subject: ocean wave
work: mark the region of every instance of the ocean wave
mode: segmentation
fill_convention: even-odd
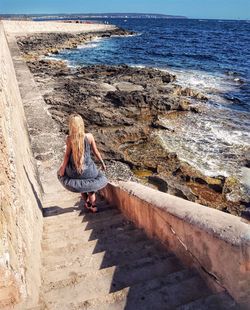
[[[241,130],[240,129],[236,130],[228,130],[221,127],[221,125],[212,125],[211,123],[210,129],[211,127],[211,131],[215,137],[217,141],[222,141],[226,142],[230,145],[235,145],[242,146],[247,145],[245,146],[250,146],[250,133],[246,132],[244,132]]]
[[[53,61],[61,61],[66,63],[67,65],[69,62],[69,60],[67,60],[58,56],[54,56],[54,54],[48,54],[48,56],[45,56],[41,58],[41,59]]]
[[[212,108],[210,109],[204,107],[204,111],[197,115],[190,113],[173,120],[168,118],[160,120],[169,127],[174,128],[174,133],[166,131],[159,133],[165,147],[169,150],[176,153],[180,159],[185,161],[208,176],[222,175],[227,176],[232,175],[239,175],[241,167],[240,159],[246,150],[250,150],[250,133],[247,129],[249,126],[249,122],[244,125],[244,118],[242,119],[243,123],[239,122],[232,122],[233,119],[238,120],[243,114],[239,113],[236,115],[230,110],[220,110]],[[216,119],[214,116],[216,113]]]
[[[134,37],[140,36],[144,33],[140,32],[136,32],[138,33],[123,35],[111,35],[111,37],[119,37],[119,38]]]
[[[170,52],[162,52],[154,50],[150,50],[152,51],[147,51],[146,54],[156,56],[172,57],[174,57],[174,54]]]
[[[199,60],[216,60],[214,61],[218,60],[217,56],[213,55],[197,54],[193,54],[183,53],[185,54],[181,54],[179,55],[183,56]]]
[[[95,48],[101,45],[97,43],[87,43],[77,46],[77,49],[81,49],[79,50],[84,49]]]
[[[100,46],[101,41],[104,41],[105,39],[106,38],[99,37],[95,37],[95,38],[88,42],[86,42],[82,44],[77,46],[77,49],[84,49],[95,48],[99,46]]]

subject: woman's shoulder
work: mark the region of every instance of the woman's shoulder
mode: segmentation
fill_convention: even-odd
[[[86,133],[85,136],[90,144],[92,143],[90,142],[92,142],[94,138],[92,133]]]

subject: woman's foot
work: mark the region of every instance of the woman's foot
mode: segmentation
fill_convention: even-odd
[[[86,193],[81,193],[81,199],[86,200],[84,201],[88,201],[88,194]]]
[[[91,205],[92,206],[88,209],[93,213],[97,213],[98,211],[98,210],[97,206]]]
[[[97,206],[93,205],[89,202],[86,202],[84,205],[85,208],[93,213],[97,213],[98,211],[98,210]]]
[[[98,212],[98,209],[95,204],[96,200],[96,197],[95,192],[92,192],[88,193],[88,201],[87,199],[88,203],[89,209],[92,213],[94,213]]]

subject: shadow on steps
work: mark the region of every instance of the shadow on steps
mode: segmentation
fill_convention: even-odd
[[[62,208],[58,206],[52,206],[45,208],[43,208],[43,217],[47,217],[60,215],[61,214],[68,213],[80,210],[77,203],[75,206],[67,208]]]
[[[149,309],[160,310],[174,309],[185,306],[183,309],[192,309],[192,302],[202,310],[202,302],[213,294],[194,270],[186,269],[171,252],[167,251],[157,240],[150,240],[141,229],[136,228],[134,224],[121,215],[120,211],[108,205],[99,196],[97,204],[100,212],[94,214],[84,211],[82,201],[70,206],[70,202],[63,208],[59,206],[51,206],[47,208],[47,216],[54,216],[66,213],[74,212],[79,226],[73,224],[73,216],[66,220],[67,226],[58,227],[58,223],[53,230],[55,240],[51,239],[51,250],[57,255],[61,255],[61,262],[57,262],[58,269],[53,270],[54,266],[46,271],[47,277],[46,290],[44,300],[48,309],[86,309],[119,310],[123,309],[130,310],[145,310]],[[211,306],[215,309],[224,309],[225,303],[217,294],[212,300]],[[56,241],[60,237],[66,240],[65,247],[61,249],[61,253],[54,248]],[[227,305],[232,305],[231,299],[226,296],[227,309],[233,309]],[[67,252],[67,242],[73,242],[74,246]],[[75,236],[80,237],[74,241]],[[57,275],[61,271],[63,275]]]

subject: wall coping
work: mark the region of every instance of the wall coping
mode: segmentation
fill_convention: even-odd
[[[192,202],[183,199],[178,197],[167,194],[135,182],[126,182],[120,181],[117,183],[111,183],[112,186],[118,187],[141,199],[157,208],[161,209],[182,220],[196,226],[210,234],[235,246],[240,246],[244,244],[250,246],[250,225],[243,222],[242,218],[214,209]]]
[[[159,239],[167,249],[171,251],[181,260],[184,265],[195,268],[206,281],[213,291],[217,292],[226,291],[242,306],[250,306],[250,226],[240,218],[223,212],[164,193],[135,182],[125,182],[121,181],[117,183],[110,183],[102,191],[102,193],[109,203],[116,205],[125,215],[128,219],[136,223],[137,226],[145,230],[148,236]]]

